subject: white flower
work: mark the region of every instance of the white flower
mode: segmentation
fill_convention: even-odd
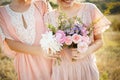
[[[54,35],[53,35],[51,31],[48,31],[50,32],[46,32],[45,34],[42,34],[42,37],[40,41],[41,46],[46,53],[50,55],[58,54],[56,53],[62,49],[61,45],[62,46],[60,43],[58,43]]]

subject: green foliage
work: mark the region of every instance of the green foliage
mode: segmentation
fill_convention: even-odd
[[[112,23],[109,30],[111,29],[113,31],[118,31],[119,33],[120,29],[120,23],[119,18],[120,20],[120,14],[116,15],[110,15],[106,17],[112,22],[110,23]]]
[[[102,72],[100,79],[101,80],[108,80],[108,74],[105,70],[104,72]]]
[[[104,1],[111,2],[115,2],[118,1],[116,2],[120,1],[120,0],[106,0]]]
[[[111,3],[106,3],[107,7],[107,8],[104,13],[113,14],[115,14],[120,13],[120,2],[109,2]]]
[[[120,21],[117,20],[117,19],[113,19],[115,20],[113,21],[111,26],[113,31],[120,31]]]
[[[53,32],[53,34],[56,32],[57,28],[54,28],[56,27],[51,24],[48,24],[48,28]]]
[[[0,6],[6,5],[10,3],[12,1],[10,0],[0,0]]]
[[[106,15],[111,14],[119,14],[120,12],[120,2],[103,2],[97,3],[99,2],[92,2],[95,3],[100,10]]]
[[[113,6],[112,9],[110,9],[111,14],[116,14],[120,13],[120,2],[116,2],[118,3],[111,3],[111,6]]]
[[[50,1],[50,5],[54,8],[58,8],[58,5],[57,4],[52,2],[53,1]]]

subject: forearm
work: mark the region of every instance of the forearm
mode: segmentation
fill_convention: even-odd
[[[24,44],[20,42],[8,39],[5,39],[9,47],[13,50],[17,52],[23,53],[26,54],[37,55],[41,55],[42,51],[41,47],[39,46],[35,46]]]
[[[95,35],[94,36],[94,41],[89,47],[87,51],[87,54],[91,54],[95,52],[102,47],[103,43],[102,37],[103,39],[102,34],[97,34]]]
[[[102,47],[103,43],[104,42],[100,39],[101,40],[97,40],[92,44],[90,45],[87,51],[88,54],[94,53],[95,52]]]

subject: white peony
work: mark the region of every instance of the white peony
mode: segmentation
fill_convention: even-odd
[[[60,43],[58,43],[55,37],[51,31],[48,32],[44,33],[46,34],[42,34],[42,37],[40,41],[41,46],[46,53],[50,55],[58,54],[56,53],[62,49],[61,45],[62,46]]]

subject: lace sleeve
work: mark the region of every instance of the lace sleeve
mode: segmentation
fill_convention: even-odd
[[[94,34],[99,34],[103,32],[110,27],[111,22],[105,17],[102,13],[96,6],[97,5],[91,4],[92,12],[92,19],[94,23]]]

